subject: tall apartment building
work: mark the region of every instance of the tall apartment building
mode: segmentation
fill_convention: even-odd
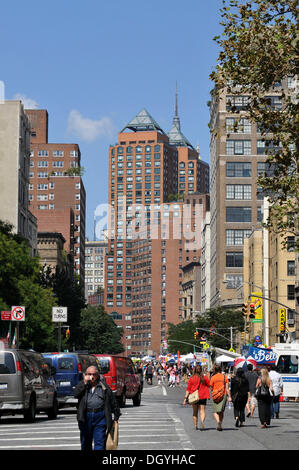
[[[107,254],[108,244],[106,240],[91,241],[87,240],[85,242],[85,298],[89,303],[89,296],[96,294],[99,290],[104,292],[105,284],[105,259]]]
[[[84,185],[80,174],[81,154],[78,144],[48,143],[48,114],[46,110],[25,110],[31,124],[30,157],[29,190],[29,197],[30,209],[37,219],[39,232],[56,232],[61,233],[65,240],[65,248],[68,254],[72,255],[74,259],[74,270],[84,282],[85,256],[84,257],[85,226],[86,196]]]
[[[178,184],[177,193],[180,195],[184,195],[196,192],[209,194],[209,166],[207,162],[202,161],[200,155],[190,142],[184,135],[181,130],[181,125],[178,113],[178,96],[176,92],[174,116],[172,126],[168,134],[170,144],[176,147],[178,152]]]
[[[210,141],[211,187],[211,306],[222,305],[232,305],[234,300],[238,297],[236,289],[243,284],[243,248],[245,238],[249,236],[253,230],[259,227],[262,219],[262,210],[263,196],[257,186],[257,177],[266,171],[266,144],[257,124],[247,119],[245,108],[250,97],[246,95],[236,94],[223,93],[214,95],[210,108],[210,127],[217,132],[212,132]],[[281,91],[288,83],[276,84],[272,92],[267,95],[271,100],[271,105],[276,109],[280,109],[282,105]],[[233,106],[241,113],[232,113]],[[265,138],[271,140],[271,134]],[[235,124],[241,119],[236,129]]]
[[[124,331],[124,343],[128,354],[159,353],[161,342],[166,335],[166,322],[177,323],[181,318],[182,309],[181,302],[181,267],[190,256],[198,256],[198,247],[191,244],[184,248],[183,237],[188,241],[188,230],[194,232],[195,216],[193,220],[192,211],[197,212],[190,202],[191,196],[188,204],[191,215],[186,224],[183,236],[171,236],[174,227],[179,230],[182,224],[181,220],[183,201],[168,202],[170,195],[178,194],[178,147],[170,143],[169,138],[148,112],[144,109],[118,134],[118,142],[109,149],[109,204],[113,212],[109,218],[108,252],[106,260],[105,303],[106,310]],[[206,194],[201,209],[202,214]]]
[[[37,250],[37,223],[36,219],[29,209],[28,198],[28,188],[30,152],[30,122],[24,111],[21,101],[5,101],[0,104],[0,201],[0,219],[13,225],[14,232],[18,233],[28,240],[32,250],[32,254],[36,256]]]

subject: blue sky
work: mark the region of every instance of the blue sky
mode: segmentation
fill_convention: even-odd
[[[149,2],[142,0],[84,0],[52,0],[48,2],[37,0],[11,0],[1,4],[0,19],[0,79],[5,83],[5,99],[14,99],[19,96],[32,107],[49,110],[49,142],[78,142],[82,155],[82,165],[85,169],[83,179],[87,195],[86,234],[89,239],[93,239],[93,215],[97,205],[107,202],[108,180],[108,147],[117,141],[117,134],[144,106],[166,132],[170,130],[174,112],[175,86],[178,81],[179,111],[182,131],[195,147],[199,145],[202,159],[209,162],[209,111],[207,105],[213,85],[209,79],[209,75],[215,66],[219,50],[212,38],[221,32],[220,19],[221,0],[153,0]]]

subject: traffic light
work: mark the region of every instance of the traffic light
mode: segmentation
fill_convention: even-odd
[[[242,331],[241,334],[241,339],[244,340],[245,336],[245,331]]]
[[[66,333],[66,339],[69,339],[70,335],[70,330],[71,329],[67,328]]]
[[[255,305],[256,304],[252,303],[250,305],[250,311],[249,318],[255,318]]]
[[[199,334],[200,333],[196,330],[194,333],[194,339],[196,339],[197,341]]]
[[[248,314],[248,303],[244,303],[243,305],[242,312],[243,316],[245,316],[245,318]]]

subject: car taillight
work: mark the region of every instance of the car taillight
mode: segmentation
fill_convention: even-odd
[[[80,363],[78,365],[78,372],[82,372],[82,367]]]
[[[22,372],[22,369],[20,361],[16,361],[16,363],[17,371]]]

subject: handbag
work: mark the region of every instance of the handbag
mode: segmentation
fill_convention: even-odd
[[[255,395],[256,398],[262,398],[260,399],[266,398],[271,396],[269,387],[265,384],[262,383],[259,387],[257,387]]]
[[[200,385],[200,379],[199,381],[199,385],[197,389],[191,394],[189,394],[188,399],[189,404],[194,404],[198,403],[199,399],[199,395],[198,393]]]
[[[107,436],[106,443],[106,450],[117,450],[118,444],[119,429],[119,425],[117,421],[114,421],[112,427]]]
[[[216,390],[212,392],[212,399],[216,404],[220,403],[223,399],[225,394],[225,375],[224,378],[224,384],[223,388]]]

